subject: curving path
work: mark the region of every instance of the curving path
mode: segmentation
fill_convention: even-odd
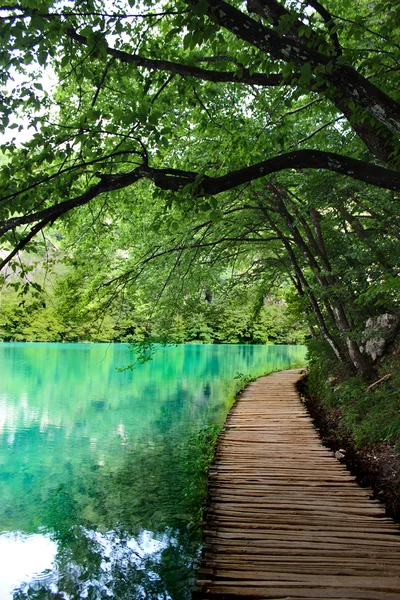
[[[346,469],[321,442],[295,388],[295,384],[300,376],[296,369],[264,376],[248,386],[230,411],[219,439],[215,461],[209,474],[209,498],[202,560],[193,599],[253,598],[266,599],[336,599],[400,600],[400,530],[385,514],[384,507],[371,497],[370,490],[360,488]]]

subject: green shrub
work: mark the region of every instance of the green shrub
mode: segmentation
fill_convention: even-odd
[[[400,366],[396,353],[380,365],[379,370],[380,376],[390,373],[390,377],[371,388],[360,377],[352,376],[336,364],[321,343],[316,345],[312,343],[309,353],[310,370],[307,380],[307,390],[309,395],[317,396],[322,406],[331,417],[335,410],[335,415],[339,417],[339,428],[341,433],[352,438],[357,447],[367,447],[375,444],[388,443],[400,447]]]

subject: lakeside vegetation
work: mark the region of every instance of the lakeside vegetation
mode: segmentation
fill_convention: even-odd
[[[42,290],[33,294],[30,289],[24,297],[9,287],[0,291],[0,341],[65,341],[126,342],[138,344],[148,341],[155,342],[182,343],[186,342],[201,343],[242,343],[263,344],[267,343],[290,344],[303,343],[308,331],[304,319],[291,313],[284,301],[269,297],[256,305],[248,290],[244,289],[237,291],[234,297],[225,293],[208,300],[204,297],[186,298],[177,312],[167,319],[165,314],[153,310],[150,302],[139,304],[126,300],[123,306],[118,302],[101,312],[99,304],[92,302],[89,309],[86,304],[85,290],[80,290],[80,295],[76,295],[71,303],[67,291],[68,281],[60,276],[51,292]]]
[[[353,374],[314,345],[310,350],[309,372],[306,378],[300,382],[299,389],[306,405],[320,433],[323,443],[334,451],[337,457],[354,474],[362,485],[372,489],[376,498],[384,502],[388,516],[392,517],[396,522],[400,521],[400,344],[397,337],[387,357],[379,362],[377,380],[372,384]]]
[[[341,369],[326,356],[321,360],[321,352],[317,352],[312,348],[310,354],[310,366],[306,384],[306,393],[318,400],[334,426],[339,443],[349,441],[358,449],[387,444],[393,445],[398,452],[400,448],[400,367],[399,346],[397,345],[395,351],[385,360],[380,363],[377,382],[373,384],[366,383],[363,379]]]

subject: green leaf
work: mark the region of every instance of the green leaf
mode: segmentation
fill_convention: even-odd
[[[209,215],[211,221],[212,221],[215,223],[221,220],[221,219],[223,215],[221,211],[216,210],[212,210]]]
[[[281,74],[282,72],[282,77],[286,79],[292,76],[293,70],[295,66],[293,62],[288,62],[290,63],[285,63],[282,69]]]
[[[190,49],[194,49],[195,45],[200,45],[203,41],[204,39],[203,30],[202,28],[198,28],[192,33],[192,37],[190,45]]]
[[[209,6],[207,0],[198,0],[197,4],[192,4],[191,7],[193,11],[197,16],[201,16],[206,14]]]
[[[96,120],[100,117],[101,113],[101,111],[93,109],[90,109],[87,113],[87,118],[91,120]]]
[[[43,50],[38,52],[37,57],[38,61],[41,66],[43,66],[46,64],[48,55],[46,51]]]
[[[81,36],[87,37],[93,34],[93,30],[91,26],[87,25],[79,32]]]
[[[190,184],[186,184],[182,189],[182,193],[185,194],[191,194],[193,187],[193,183],[188,183]]]
[[[325,65],[325,69],[328,74],[331,74],[333,70],[333,62],[330,61],[330,62]]]
[[[33,15],[31,18],[31,23],[30,23],[32,28],[40,31],[44,31],[46,28],[47,24],[46,20],[41,17],[38,15]]]
[[[186,34],[183,39],[183,46],[184,50],[188,49],[191,44],[192,36],[191,32],[190,32]]]
[[[209,199],[210,206],[214,209],[216,209],[218,205],[218,199],[212,196]]]
[[[157,125],[159,121],[160,115],[159,113],[153,113],[151,114],[150,114],[148,119],[149,123],[153,125]]]
[[[304,64],[303,64],[300,70],[300,73],[301,77],[305,84],[309,84],[311,80],[312,70],[311,64],[310,63],[306,63]]]

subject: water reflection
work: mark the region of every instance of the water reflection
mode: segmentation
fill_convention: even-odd
[[[168,600],[173,598],[168,591],[168,580],[177,575],[183,577],[179,571],[179,564],[186,551],[173,530],[167,527],[161,535],[142,529],[136,537],[126,535],[123,529],[101,532],[81,527],[74,527],[70,533],[79,552],[66,551],[48,534],[25,535],[20,532],[0,535],[0,557],[2,568],[2,574],[0,584],[0,600],[21,600],[25,598],[61,598],[66,600],[80,598],[99,600],[111,598],[132,599],[151,598]],[[187,563],[193,562],[193,557],[186,556]],[[180,558],[177,564],[173,560],[178,554]],[[169,572],[167,579],[165,571],[167,564]]]
[[[302,347],[182,346],[161,349],[150,362],[133,371],[119,372],[115,369],[133,360],[127,345],[47,344],[0,344],[0,530],[4,544],[10,546],[10,557],[18,544],[25,559],[16,561],[21,568],[12,580],[1,576],[5,596],[17,585],[13,600],[36,599],[117,598],[121,600],[138,598],[183,600],[188,598],[199,548],[199,535],[190,526],[198,507],[192,466],[194,448],[189,442],[198,431],[210,422],[223,424],[237,373],[256,376],[270,370],[287,367],[305,357]],[[43,544],[43,552],[34,550],[33,544]],[[38,556],[43,556],[43,562],[34,563]]]
[[[34,579],[39,582],[45,580],[49,571],[52,567],[57,553],[57,543],[51,539],[49,535],[36,534],[26,535],[21,532],[14,532],[0,534],[0,563],[1,567],[0,586],[0,596],[1,600],[13,599],[13,591],[21,585]]]

